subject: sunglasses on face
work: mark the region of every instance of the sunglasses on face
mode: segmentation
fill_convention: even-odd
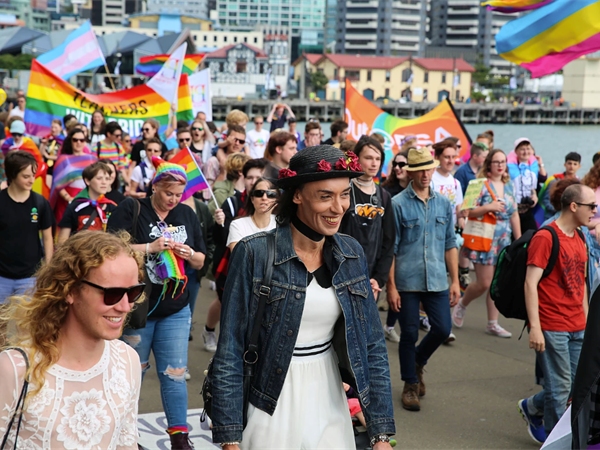
[[[145,132],[150,132],[151,130],[151,128],[147,128],[146,127],[142,128],[142,131]]]
[[[84,138],[72,138],[72,142],[75,143],[85,143],[86,141],[86,139]]]
[[[129,303],[133,303],[140,298],[144,291],[145,283],[141,283],[127,288],[119,287],[114,287],[106,288],[85,280],[81,280],[81,282],[104,292],[104,301],[105,305],[110,306],[114,305],[120,302],[124,295],[127,294]]]
[[[118,139],[121,139],[122,135],[123,134],[118,133],[120,134],[114,134],[112,135]]]
[[[240,144],[244,145],[246,141],[241,139],[235,138],[234,139],[235,141]]]
[[[127,144],[130,144],[131,142],[131,140],[130,139],[122,141]]]
[[[394,161],[392,164],[393,167],[397,167],[402,168],[406,166],[407,164],[406,162],[400,161],[401,162]]]
[[[190,142],[191,140],[191,138],[181,138],[180,137],[179,142]]]
[[[255,122],[256,125],[260,125],[259,124],[261,125],[265,122]]]
[[[202,127],[193,127],[192,130],[195,131],[202,131],[205,129]]]
[[[593,203],[585,204],[587,203],[573,202],[580,206],[586,206],[590,208],[592,210],[594,210],[598,208],[598,204]]]
[[[257,198],[261,198],[266,194],[267,198],[270,199],[276,199],[277,197],[277,191],[273,190],[254,190],[252,193],[252,197]]]
[[[12,136],[15,137],[20,137],[24,135],[21,133],[12,133]]]

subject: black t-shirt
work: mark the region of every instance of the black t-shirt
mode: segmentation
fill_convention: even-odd
[[[284,128],[285,125],[287,121],[287,116],[286,112],[284,112],[281,117],[277,118],[273,117],[271,123],[270,128],[270,132],[272,132],[280,128]]]
[[[161,236],[158,226],[159,218],[152,207],[150,198],[139,199],[140,209],[136,231],[132,230],[134,220],[135,204],[136,199],[127,198],[113,212],[108,222],[108,231],[126,230],[135,237],[135,241],[140,244],[151,243]],[[156,266],[159,254],[151,254],[146,263],[146,269],[149,277],[153,284],[149,301],[150,317],[165,317],[173,314],[184,308],[189,302],[189,291],[186,287],[181,293],[182,282],[175,293],[172,291],[175,285],[174,281],[169,281],[169,287],[157,306],[156,305],[163,291],[163,282],[156,275]],[[165,219],[174,240],[178,243],[184,243],[200,253],[206,254],[205,246],[198,217],[190,207],[184,204],[178,204],[168,215]],[[187,262],[185,273],[190,271]]]
[[[145,149],[145,145],[143,141],[139,140],[133,145],[131,153],[131,160],[137,163],[137,165],[141,164],[141,157],[140,152]],[[162,148],[161,154],[161,158],[164,158],[165,154],[168,152],[168,148],[166,146],[164,142],[161,142]]]
[[[0,277],[12,279],[20,279],[32,277],[44,256],[42,244],[40,237],[40,230],[45,230],[51,227],[53,222],[52,210],[47,200],[39,194],[32,192],[29,198],[23,203],[15,202],[8,194],[8,188],[0,191]]]
[[[322,143],[325,145],[329,145],[333,146],[335,143],[331,137],[329,138]]]
[[[73,201],[68,205],[62,218],[58,225],[59,228],[71,228],[71,234],[74,234],[82,229],[87,223],[96,207],[89,205],[82,208],[78,211],[77,210],[82,204],[88,201],[87,199],[78,199],[77,201]],[[104,228],[102,219],[97,213],[90,226],[87,228],[88,230],[103,231]],[[107,220],[108,219],[117,206],[105,203],[101,206]]]
[[[110,200],[114,202],[118,205],[126,198],[120,191],[116,190],[112,190],[108,192],[107,192],[105,196]]]

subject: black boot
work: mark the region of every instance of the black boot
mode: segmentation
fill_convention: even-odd
[[[189,433],[178,433],[170,435],[171,449],[174,450],[192,450],[195,448],[189,438]]]

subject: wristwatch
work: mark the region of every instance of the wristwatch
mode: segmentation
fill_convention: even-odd
[[[384,434],[380,434],[376,435],[370,439],[370,446],[373,447],[378,443],[381,442],[389,443],[390,442],[390,438],[388,435]]]

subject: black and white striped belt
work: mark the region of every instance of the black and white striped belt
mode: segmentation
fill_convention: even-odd
[[[332,339],[326,342],[312,346],[304,347],[295,347],[293,353],[293,357],[301,357],[317,355],[326,352],[332,345]]]

